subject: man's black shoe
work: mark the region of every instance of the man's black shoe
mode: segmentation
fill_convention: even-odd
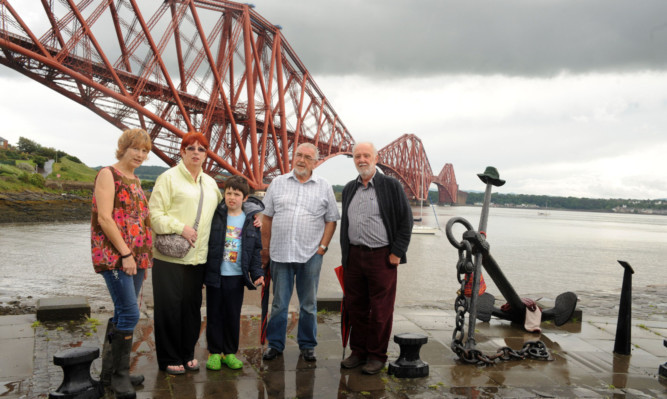
[[[262,356],[264,360],[272,360],[276,358],[277,356],[282,355],[282,352],[280,352],[277,350],[273,348],[269,347],[263,354],[263,356]]]
[[[301,354],[304,359],[305,360],[311,362],[316,361],[316,356],[313,348],[310,349],[303,349],[301,350]]]

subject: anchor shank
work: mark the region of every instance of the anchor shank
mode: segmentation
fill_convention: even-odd
[[[483,265],[487,272],[512,308],[523,312],[525,306],[516,292],[503,273],[499,266],[493,258],[490,253],[487,252],[483,258]],[[489,209],[491,197],[491,190],[492,184],[488,183],[486,188],[482,213],[480,218],[479,227],[479,231],[486,231],[487,227]]]
[[[510,305],[512,309],[515,309],[523,314],[525,307],[520,297],[515,290],[500,268],[500,267],[490,253],[486,253],[483,257],[483,264],[484,268],[495,284],[505,299]]]
[[[477,315],[477,301],[478,301],[482,259],[482,253],[476,253],[474,259],[473,282],[469,313],[469,323],[467,347],[474,347],[475,343],[474,335]],[[486,231],[492,188],[491,182],[486,183],[485,195],[480,218],[479,227],[479,232]]]
[[[487,182],[485,193],[483,205],[480,218],[478,231],[481,232],[483,231],[486,232],[488,219],[488,216],[490,204],[492,188],[492,184]]]

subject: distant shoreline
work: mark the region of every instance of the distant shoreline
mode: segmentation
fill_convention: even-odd
[[[635,215],[658,216],[667,216],[667,211],[655,210],[637,210],[633,209],[623,210],[618,210],[590,209],[577,209],[555,208],[551,208],[547,209],[543,208],[526,207],[492,204],[491,207],[494,208],[519,209],[526,210],[533,210],[539,213],[558,211],[573,212],[609,213],[610,214],[630,214]],[[454,205],[458,207],[474,207],[481,208],[483,205],[475,204],[466,204],[464,205]],[[546,217],[547,215],[541,215]]]
[[[0,193],[0,224],[17,223],[42,223],[76,221],[90,221],[92,197],[81,196],[65,193],[52,193],[23,191],[21,192],[12,192]],[[492,205],[493,208],[499,208],[533,210],[537,212],[556,212],[560,211],[575,212],[587,212],[621,214],[631,214],[651,216],[667,216],[667,212],[656,210],[646,212],[635,210],[619,211],[564,209],[551,209],[535,208],[501,205]],[[453,205],[457,207],[482,207],[477,204],[467,204],[465,205]],[[546,218],[550,215],[540,215]]]

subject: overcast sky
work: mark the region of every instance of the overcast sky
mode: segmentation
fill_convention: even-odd
[[[604,198],[667,199],[667,131],[667,2],[660,0],[518,0],[458,1],[436,0],[254,0],[255,11],[273,23],[283,26],[283,33],[356,140],[374,142],[379,149],[407,132],[421,137],[435,174],[447,163],[452,163],[461,190],[484,190],[476,175],[492,164],[507,182],[498,192]],[[119,132],[92,112],[5,67],[0,67],[0,116],[3,120],[0,135],[15,144],[20,135],[76,155],[90,166],[114,163],[113,150]],[[350,159],[338,156],[317,169],[334,184],[343,184],[356,174]],[[154,155],[147,164],[162,165]]]

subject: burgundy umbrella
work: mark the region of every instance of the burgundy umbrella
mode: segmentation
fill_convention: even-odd
[[[350,320],[349,315],[345,307],[345,299],[344,276],[344,270],[342,265],[335,268],[334,270],[338,278],[341,288],[343,292],[343,298],[341,302],[341,335],[343,350],[343,359],[345,359],[345,349],[347,345],[351,329]]]
[[[260,342],[263,347],[266,341],[266,334],[268,319],[268,313],[270,290],[269,292],[271,279],[270,266],[267,266],[265,270],[264,283],[261,294],[261,319],[260,338]]]

